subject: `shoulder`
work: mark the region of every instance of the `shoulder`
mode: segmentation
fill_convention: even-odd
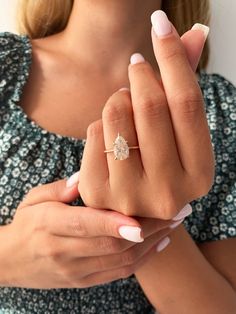
[[[14,33],[8,32],[0,32],[0,103],[7,101],[9,98],[14,97],[18,100],[18,92],[15,88],[20,88],[22,84],[24,84],[28,74],[28,71],[31,59],[31,48],[30,41],[28,37],[24,35],[19,35]]]

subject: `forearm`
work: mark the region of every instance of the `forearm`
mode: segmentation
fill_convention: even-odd
[[[160,253],[147,262],[142,268],[137,271],[136,276],[150,301],[161,314],[186,314],[223,314],[232,314],[236,313],[236,292],[225,278],[216,271],[207,260],[192,240],[185,230],[183,225],[170,235],[171,243],[162,253]]]

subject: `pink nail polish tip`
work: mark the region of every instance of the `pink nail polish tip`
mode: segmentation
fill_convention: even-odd
[[[188,216],[192,213],[192,208],[190,204],[187,204],[178,214],[177,216],[172,219],[175,221],[177,221],[182,219]]]
[[[184,220],[184,219],[185,218],[181,219],[177,221],[176,221],[169,226],[171,227],[169,228],[174,229],[180,225]]]
[[[120,91],[130,91],[130,89],[126,87],[123,87],[118,90]]]
[[[205,38],[207,38],[209,33],[210,29],[209,27],[203,24],[199,23],[195,23],[192,28],[192,30],[199,30],[203,32]]]
[[[153,12],[151,16],[151,20],[154,30],[158,37],[166,36],[172,32],[172,26],[165,12],[161,10],[156,10],[158,11]]]
[[[72,176],[67,179],[66,183],[66,187],[70,188],[71,187],[76,184],[79,183],[79,177],[80,171],[77,172],[72,175]]]
[[[145,62],[145,59],[142,54],[138,53],[134,53],[131,57],[130,59],[130,63],[133,64],[135,64]]]
[[[143,242],[144,240],[141,234],[142,234],[142,232],[141,228],[133,226],[122,226],[119,228],[119,232],[120,236],[129,241],[136,242],[136,243]]]
[[[168,237],[165,238],[159,242],[156,248],[157,252],[161,252],[162,251],[168,246],[170,242],[170,238]]]

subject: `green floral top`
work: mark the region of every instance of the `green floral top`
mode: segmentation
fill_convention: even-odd
[[[84,147],[86,140],[63,136],[47,131],[28,118],[18,103],[24,86],[28,80],[32,58],[32,49],[31,42],[28,36],[22,36],[3,31],[0,35],[0,226],[11,223],[18,205],[24,196],[32,187],[54,181],[71,175],[79,169]],[[221,76],[215,74],[211,75],[201,72],[199,82],[205,99],[207,116],[216,156],[216,171],[215,182],[209,194],[201,199],[192,202],[193,208],[193,214],[185,220],[184,224],[194,241],[199,242],[218,240],[236,236],[236,89],[231,83]],[[138,313],[142,314],[155,312],[142,291],[134,276],[127,279],[118,280],[111,283],[86,289],[60,289],[42,290],[4,287],[0,288],[0,313],[35,313],[39,314],[56,313],[85,313],[115,314]],[[79,197],[71,205],[83,205],[83,201]]]

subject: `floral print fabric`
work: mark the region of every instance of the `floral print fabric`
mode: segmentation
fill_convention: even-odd
[[[79,169],[86,140],[63,136],[47,131],[28,118],[18,103],[24,86],[29,78],[32,54],[31,42],[28,36],[19,35],[4,31],[0,36],[0,225],[10,224],[13,219],[16,209],[24,196],[32,187],[47,183],[70,176]],[[215,74],[210,75],[201,71],[199,81],[206,104],[206,112],[216,157],[216,172],[214,185],[208,195],[192,203],[193,209],[192,215],[187,218],[184,223],[187,230],[196,242],[214,241],[236,236],[236,113],[236,88],[222,76]],[[85,289],[60,289],[42,290],[4,287],[0,288],[0,313],[34,313],[41,314],[58,313],[105,314],[148,313],[156,313],[142,291],[135,277],[131,276],[127,279],[118,280],[108,284]],[[82,199],[78,198],[71,205],[84,205]]]

